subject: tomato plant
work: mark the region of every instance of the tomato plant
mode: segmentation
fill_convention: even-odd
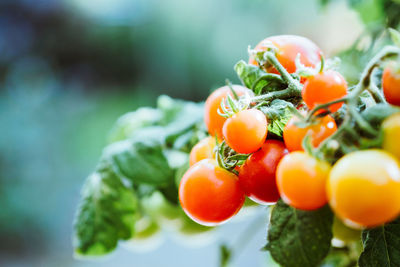
[[[305,81],[304,86],[302,90],[302,97],[304,101],[309,109],[313,109],[315,106],[343,98],[347,93],[347,83],[344,78],[339,72],[331,70],[327,70],[316,74],[307,78],[307,81]],[[331,112],[336,112],[343,104],[343,102],[339,102],[331,105],[326,109]],[[322,108],[319,112],[323,112]]]
[[[244,162],[239,171],[239,181],[242,188],[248,197],[254,201],[261,204],[272,204],[277,202],[280,197],[276,184],[276,169],[280,160],[287,152],[287,151],[283,142],[275,140],[267,140],[261,148],[255,152]]]
[[[316,147],[323,141],[330,136],[337,130],[337,126],[335,121],[329,114],[321,119],[317,119],[314,123],[308,126],[304,127],[297,126],[296,123],[302,122],[298,117],[294,116],[288,122],[283,131],[283,135],[284,141],[286,146],[289,151],[296,151],[303,150],[302,143],[305,136],[308,135],[310,136],[313,146]]]
[[[267,120],[264,114],[260,111],[256,109],[246,110],[240,111],[231,117],[227,119],[223,126],[223,135],[224,139],[229,146],[234,150],[239,153],[243,153],[245,154],[254,152],[260,148],[264,142],[268,132],[267,125]]]
[[[239,185],[237,176],[219,167],[214,160],[205,159],[195,164],[184,174],[179,187],[179,197],[182,207],[188,216],[200,224],[210,226],[214,226],[222,223],[226,221],[238,212],[244,203],[245,197],[243,192]]]
[[[218,89],[209,96],[204,105],[161,97],[156,108],[149,108],[157,117],[142,126],[129,127],[133,120],[121,120],[114,128],[116,133],[126,133],[104,150],[100,163],[86,183],[75,226],[76,252],[81,255],[96,255],[108,253],[116,247],[119,241],[141,236],[141,218],[149,218],[158,226],[176,224],[178,231],[194,236],[208,231],[232,218],[242,207],[246,196],[259,204],[271,205],[266,248],[277,263],[287,267],[332,265],[337,257],[349,266],[358,264],[362,267],[383,266],[400,266],[400,252],[398,248],[400,216],[400,109],[396,106],[397,76],[390,62],[400,59],[400,33],[391,30],[395,46],[385,46],[366,64],[357,82],[348,89],[346,79],[332,68],[332,59],[321,61],[321,50],[308,39],[297,36],[275,36],[267,38],[253,50],[249,50],[250,62],[239,61],[234,67],[243,85],[229,85]],[[227,264],[234,251],[224,244],[221,248],[222,263]],[[163,202],[153,209],[148,201],[158,196]],[[140,122],[142,112],[129,116]],[[203,122],[211,136],[204,138],[207,134]]]

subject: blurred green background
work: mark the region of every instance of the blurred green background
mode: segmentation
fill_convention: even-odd
[[[343,1],[332,1],[323,8],[317,0],[218,0],[189,0],[2,0],[0,4],[0,123],[1,127],[0,150],[0,266],[214,266],[218,257],[217,242],[193,249],[185,242],[178,242],[167,233],[164,242],[158,249],[147,253],[129,252],[120,248],[112,255],[99,262],[77,261],[72,256],[71,234],[73,217],[79,198],[80,189],[86,176],[93,170],[106,142],[107,133],[117,118],[124,113],[145,105],[154,106],[157,95],[162,94],[194,101],[204,100],[210,91],[224,84],[226,78],[238,82],[232,67],[239,59],[247,59],[247,47],[270,35],[281,34],[297,34],[311,38],[329,55],[347,48],[359,37],[364,28],[362,20],[382,25],[387,22],[384,17],[385,10],[377,8],[381,1],[371,0],[354,2],[366,10],[361,17]],[[261,228],[260,233],[236,261],[237,266],[269,266],[259,249],[264,244],[265,230]],[[218,233],[219,238],[228,242],[247,222],[236,222],[223,227]]]

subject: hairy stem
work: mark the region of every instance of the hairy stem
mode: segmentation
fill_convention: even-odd
[[[288,89],[295,91],[301,92],[302,87],[299,81],[293,78],[289,73],[281,64],[277,59],[274,53],[272,52],[266,52],[264,56],[265,56],[268,61],[276,68],[281,75],[283,79],[287,84],[288,82]]]
[[[325,109],[329,107],[330,105],[343,102],[347,102],[348,100],[348,96],[341,98],[330,102],[318,105],[311,110],[308,115],[306,119],[306,121],[310,121],[312,116],[318,111],[322,109]]]

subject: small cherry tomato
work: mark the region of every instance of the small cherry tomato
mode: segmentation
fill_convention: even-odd
[[[278,165],[276,174],[277,184],[282,200],[289,205],[302,210],[314,210],[323,206],[327,203],[326,192],[326,181],[329,174],[330,168],[329,164],[312,157],[304,152],[297,151],[284,156]]]
[[[319,47],[314,43],[310,40],[304,37],[292,35],[280,35],[269,37],[260,42],[255,48],[255,50],[266,51],[272,44],[276,49],[276,56],[278,60],[289,73],[293,73],[296,72],[296,68],[295,61],[298,54],[300,54],[300,60],[305,66],[310,67],[315,67],[320,61],[320,57],[322,53]],[[270,67],[265,71],[279,74],[277,70],[273,67]],[[254,58],[250,57],[249,64],[258,65],[257,61]]]
[[[330,173],[327,185],[327,194],[330,205],[337,216],[341,218],[345,224],[354,227],[374,227],[390,221],[396,218],[400,213],[400,171],[398,162],[394,157],[382,150],[374,149],[349,153],[340,159],[333,167]]]
[[[267,127],[267,120],[264,114],[260,111],[256,109],[251,109],[247,110],[240,111],[231,117],[227,119],[223,126],[223,135],[224,139],[229,146],[234,150],[239,153],[243,153],[245,154],[254,152],[260,148],[263,144],[267,135],[268,130]]]
[[[222,139],[222,129],[223,125],[226,120],[227,119],[219,115],[217,111],[220,107],[221,101],[229,95],[233,98],[233,94],[228,86],[224,86],[214,91],[207,99],[205,103],[205,107],[204,120],[207,128],[210,135],[215,136]],[[247,93],[251,95],[253,94],[252,91],[245,87],[238,85],[231,85],[237,95],[240,96],[244,95]]]
[[[400,160],[400,113],[397,113],[392,115],[385,119],[382,125],[384,135],[383,142],[383,149],[388,152],[392,154],[399,160]]]
[[[289,151],[299,151],[303,150],[302,143],[305,136],[309,134],[311,138],[311,142],[314,147],[318,147],[321,142],[331,135],[337,130],[337,126],[335,120],[331,116],[327,115],[321,119],[318,119],[317,123],[307,127],[303,128],[296,125],[296,122],[300,120],[298,117],[294,116],[292,117],[284,128],[283,135],[284,141],[286,146]]]
[[[214,137],[210,136],[199,141],[192,149],[190,153],[189,159],[189,163],[191,167],[193,165],[197,162],[204,159],[210,158],[210,159],[215,157],[214,153],[214,149],[216,146],[216,141]]]
[[[323,104],[345,97],[347,94],[347,83],[342,75],[338,72],[332,70],[328,70],[317,74],[313,76],[308,77],[304,84],[302,91],[302,96],[304,101],[309,109],[313,109],[316,105]],[[322,109],[318,112],[328,111],[335,112],[340,109],[344,102],[342,102],[330,105],[326,110]]]
[[[191,166],[181,180],[179,188],[179,197],[182,208],[189,217],[200,224],[208,226],[214,226],[223,223],[236,214],[241,208],[245,200],[245,196],[239,184],[238,177],[234,174],[218,166],[215,160],[209,159],[205,159]]]
[[[386,98],[387,102],[393,105],[400,106],[400,68],[397,64],[393,63],[389,65],[384,69],[384,70],[382,78],[382,86],[385,98]]]
[[[279,162],[284,155],[288,153],[283,142],[275,140],[267,140],[261,148],[248,157],[244,164],[241,167],[239,171],[239,181],[242,188],[247,196],[254,201],[260,204],[272,204],[278,201],[280,197],[276,184],[276,169]]]

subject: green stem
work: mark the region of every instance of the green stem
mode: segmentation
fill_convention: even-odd
[[[318,111],[322,109],[328,108],[330,105],[342,102],[347,102],[348,100],[348,96],[341,98],[333,101],[322,104],[320,104],[313,108],[309,113],[306,119],[306,121],[310,121],[312,116]]]
[[[370,83],[372,84],[367,88],[367,90],[371,95],[376,103],[385,103],[386,101],[382,94],[379,92],[379,88],[374,84]]]
[[[371,74],[372,76],[370,84],[368,88],[367,89],[368,91],[371,95],[376,103],[385,103],[386,101],[382,94],[381,94],[380,90],[376,84],[374,78],[376,77],[375,73],[378,68],[375,68],[372,72]]]
[[[371,80],[371,74],[375,67],[378,67],[379,63],[383,60],[389,57],[399,56],[400,54],[400,48],[393,46],[386,46],[374,57],[369,61],[366,67],[361,75],[361,78],[359,82],[351,93],[351,96],[348,98],[357,98],[362,92],[365,88],[368,88]]]
[[[277,59],[274,53],[272,52],[265,52],[264,56],[278,71],[281,75],[284,81],[288,83],[288,89],[295,91],[298,91],[301,95],[301,91],[302,87],[299,81],[293,78],[290,74],[281,64]]]
[[[376,135],[379,133],[359,114],[355,108],[351,107],[350,108],[350,112],[352,116],[355,120],[358,125],[359,125],[361,129],[368,133],[372,135]]]
[[[293,97],[301,97],[301,93],[302,87],[298,80],[294,79],[280,63],[273,52],[265,52],[264,56],[268,62],[274,66],[278,71],[281,75],[281,79],[289,85],[286,89],[272,92],[252,98],[251,102],[270,101],[277,99],[285,99]],[[277,75],[273,75],[269,77],[274,77],[274,79],[278,79]],[[253,86],[263,77],[261,77],[253,85]],[[267,76],[262,76],[265,77]]]
[[[287,88],[283,90],[271,92],[266,94],[254,97],[251,100],[251,102],[270,101],[274,100],[275,99],[285,99],[293,97],[297,97],[301,96],[301,93],[299,93],[288,87],[289,88]]]
[[[349,127],[351,122],[351,117],[349,112],[347,112],[343,122],[339,128],[329,137],[327,138],[319,145],[314,154],[317,155],[319,155],[325,148],[329,143],[330,141],[335,139],[341,135],[342,133],[346,131],[347,127]],[[349,110],[348,106],[347,109]]]

